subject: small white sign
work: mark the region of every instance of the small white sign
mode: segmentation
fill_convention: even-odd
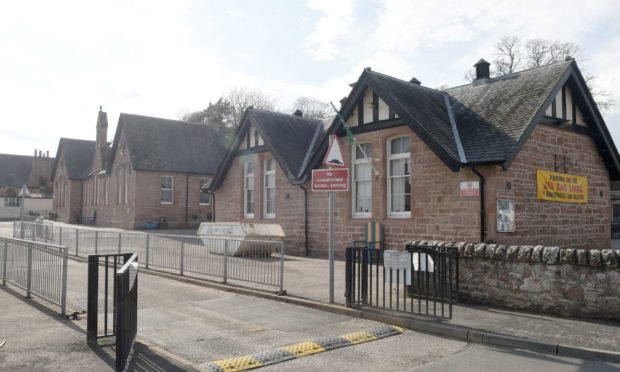
[[[474,196],[479,196],[479,182],[477,181],[468,181],[464,182],[460,182],[460,195],[461,197]]]
[[[497,200],[497,232],[515,232],[515,221],[514,200]]]
[[[386,282],[390,281],[390,271],[391,273],[391,279],[392,283],[396,283],[397,277],[399,282],[407,285],[411,285],[411,269],[412,259],[411,252],[394,250],[386,250],[383,255],[384,269],[384,279]]]

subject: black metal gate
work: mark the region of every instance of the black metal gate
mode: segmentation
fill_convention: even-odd
[[[137,314],[138,282],[137,255],[129,253],[123,254],[89,255],[88,271],[87,343],[96,348],[98,338],[116,336],[116,371],[125,371],[132,356],[133,348],[137,332]],[[101,263],[104,270],[104,279],[103,283],[104,293],[103,301],[104,311],[103,334],[99,334],[98,328],[99,286],[99,271]],[[110,284],[112,289],[112,328],[109,327],[109,292]],[[112,284],[110,282],[108,272],[112,268]]]
[[[442,247],[406,245],[405,250],[401,251],[380,250],[363,247],[351,247],[346,249],[346,284],[345,293],[347,306],[362,307],[369,307],[435,317],[452,318],[452,304],[457,300],[458,288],[458,255],[456,250]]]

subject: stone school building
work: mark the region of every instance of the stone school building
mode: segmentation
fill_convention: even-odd
[[[205,125],[138,115],[121,113],[113,142],[107,142],[108,115],[100,109],[98,115],[95,141],[61,138],[58,149],[54,169],[54,205],[59,221],[129,229],[142,229],[148,226],[169,227],[185,227],[198,226],[200,222],[210,221],[212,214],[211,197],[201,189],[210,181],[224,153],[222,141],[211,128]]]
[[[363,240],[365,224],[371,220],[383,224],[385,247],[402,248],[405,241],[417,239],[557,246],[568,248],[611,248],[610,180],[620,179],[620,158],[607,128],[575,61],[571,60],[498,77],[490,78],[488,61],[480,60],[476,65],[476,78],[471,84],[440,90],[425,87],[415,78],[407,81],[365,69],[342,104],[340,112],[357,144],[350,145],[344,125],[337,117],[326,129],[321,121],[292,115],[249,109],[244,116],[233,141],[209,188],[214,198],[214,220],[218,222],[279,223],[286,234],[288,253],[325,256],[327,251],[328,193],[311,191],[311,170],[321,168],[330,135],[337,135],[350,176],[349,191],[335,193],[337,254],[341,256],[352,241]]]

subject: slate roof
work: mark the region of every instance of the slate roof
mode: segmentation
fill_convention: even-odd
[[[33,157],[29,156],[5,154],[0,154],[0,186],[20,187],[28,182],[32,168]]]
[[[310,168],[310,159],[313,154],[319,151],[320,141],[325,133],[322,120],[314,119],[268,111],[248,108],[245,113],[236,132],[230,149],[221,163],[215,176],[208,188],[210,191],[218,188],[223,180],[235,155],[239,153],[238,148],[248,130],[253,126],[258,131],[266,146],[285,173],[291,184],[303,184],[304,176]],[[251,149],[241,151],[253,151]]]
[[[112,157],[117,153],[121,133],[124,133],[124,139],[131,158],[132,166],[135,170],[164,171],[184,173],[207,174],[214,174],[225,152],[223,142],[212,128],[205,125],[166,119],[131,114],[121,113],[119,119],[112,150]],[[109,165],[113,164],[113,159],[109,159]]]
[[[372,88],[398,116],[408,126],[426,143],[447,166],[456,171],[462,166],[481,164],[497,164],[508,168],[536,125],[542,121],[545,111],[564,84],[568,84],[573,92],[574,100],[578,102],[589,125],[588,129],[613,178],[620,178],[620,157],[602,117],[595,104],[574,59],[518,72],[440,91],[365,69],[342,106],[340,113],[342,117],[347,118],[355,108],[368,87]],[[326,133],[344,135],[341,122],[336,118]],[[322,154],[314,154],[311,164],[318,166]],[[319,148],[324,148],[327,140],[325,135]]]
[[[78,180],[88,177],[91,171],[91,167],[96,145],[95,141],[91,141],[78,139],[65,138],[61,138],[59,144],[53,170],[52,179],[54,179],[61,153],[67,169],[69,179]]]
[[[542,109],[546,109],[545,102],[571,64],[571,61],[565,61],[490,79],[485,84],[470,84],[445,90],[451,97],[451,103],[460,136],[469,163],[476,163],[503,162],[508,159],[537,113]]]
[[[323,124],[321,120],[314,119],[268,111],[252,109],[248,113],[247,118],[255,127],[273,154],[275,159],[286,172],[290,179],[298,180],[303,171],[308,159],[308,155],[313,152],[318,144],[320,137],[323,132]]]

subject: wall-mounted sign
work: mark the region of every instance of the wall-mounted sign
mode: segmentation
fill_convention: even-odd
[[[316,169],[312,171],[312,191],[348,191],[349,185],[349,170],[345,167],[340,169]]]
[[[515,232],[515,223],[514,200],[497,200],[497,232]]]
[[[479,196],[479,181],[469,181],[467,182],[460,182],[460,196],[462,197],[475,196]]]
[[[383,279],[387,282],[391,281],[395,283],[398,279],[399,283],[403,283],[407,285],[411,285],[411,276],[412,256],[411,252],[394,250],[385,250],[383,255],[384,271],[385,278]]]
[[[587,177],[562,173],[537,169],[537,192],[539,200],[573,203],[588,203],[588,182]]]

